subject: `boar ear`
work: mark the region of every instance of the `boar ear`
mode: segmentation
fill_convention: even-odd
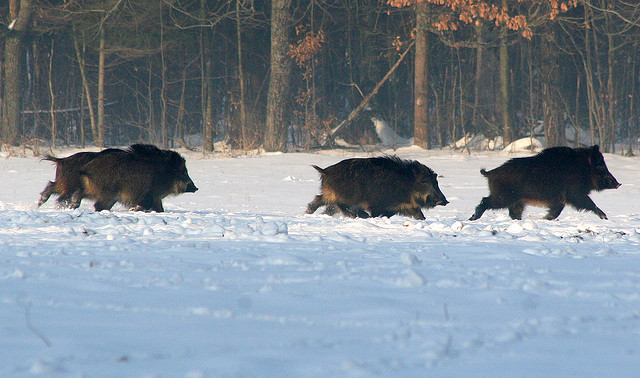
[[[185,165],[185,160],[179,154],[172,151],[171,150],[170,157],[170,166],[180,169]]]
[[[423,167],[418,163],[413,163],[415,164],[411,164],[410,167],[412,173],[416,178],[425,173],[424,172]]]
[[[589,152],[588,159],[589,164],[594,165],[596,165],[603,161],[603,158],[598,145],[595,145],[591,147]]]

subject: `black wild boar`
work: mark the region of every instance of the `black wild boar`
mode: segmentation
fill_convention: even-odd
[[[99,211],[111,208],[118,201],[134,210],[155,211],[160,212],[164,211],[162,199],[170,195],[176,195],[187,192],[194,192],[198,190],[188,174],[184,158],[174,151],[162,150],[152,145],[135,144],[131,146],[122,154],[108,154],[96,157],[84,166],[81,171],[82,189],[81,196],[95,201],[95,210]]]
[[[478,220],[487,209],[497,209],[508,208],[511,219],[521,219],[525,205],[549,207],[545,219],[551,220],[557,218],[567,204],[578,210],[590,210],[603,219],[607,219],[605,213],[597,207],[588,195],[594,190],[616,189],[621,185],[608,170],[598,145],[588,148],[553,147],[545,149],[535,156],[522,158],[515,158],[490,171],[481,170],[481,174],[488,178],[490,195],[481,200],[470,220]]]
[[[357,158],[347,159],[323,169],[313,166],[321,175],[321,194],[317,195],[308,205],[306,213],[310,214],[315,212],[320,206],[326,206],[326,213],[332,215],[337,209],[345,215],[351,217],[385,216],[389,217],[395,214],[411,216],[417,219],[425,219],[421,207],[433,208],[437,205],[445,205],[449,203],[439,188],[436,174],[426,166],[416,161],[403,160],[397,157],[375,157],[373,158]]]
[[[118,149],[106,149],[100,152],[80,152],[64,158],[59,158],[49,155],[45,156],[42,160],[48,160],[56,163],[56,173],[55,180],[49,182],[40,194],[40,198],[38,202],[38,208],[49,199],[52,194],[58,194],[57,202],[60,207],[67,207],[73,209],[77,208],[80,204],[81,198],[76,194],[81,188],[80,171],[83,166],[101,154],[118,153],[122,153],[125,151]]]

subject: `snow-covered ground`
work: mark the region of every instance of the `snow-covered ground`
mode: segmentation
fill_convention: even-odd
[[[111,212],[94,213],[88,201],[78,210],[56,210],[53,197],[42,209],[35,208],[39,193],[54,175],[53,164],[34,158],[0,159],[0,376],[50,375],[71,376],[245,377],[256,376],[508,376],[636,376],[640,370],[640,181],[638,159],[606,154],[607,165],[622,187],[591,195],[610,220],[566,208],[556,221],[541,220],[545,209],[528,208],[523,221],[511,221],[505,211],[487,211],[479,221],[466,221],[488,190],[479,169],[496,167],[516,154],[425,151],[414,147],[397,150],[398,156],[419,160],[441,175],[439,185],[451,204],[425,211],[425,222],[404,217],[357,219],[304,214],[308,202],[319,192],[319,178],[311,163],[323,167],[362,153],[335,151],[202,159],[200,154],[183,151],[192,178],[200,191],[165,199],[165,213],[136,213],[117,207]],[[74,151],[57,151],[61,157]]]

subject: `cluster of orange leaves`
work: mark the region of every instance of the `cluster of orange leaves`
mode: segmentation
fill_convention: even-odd
[[[395,51],[400,51],[402,48],[404,44],[404,43],[400,37],[401,36],[396,36],[392,43],[392,46],[397,50]],[[412,31],[412,38],[415,38],[414,31]]]
[[[289,55],[296,63],[300,67],[309,70],[311,66],[311,62],[318,62],[316,57],[321,50],[323,45],[327,41],[323,30],[318,30],[317,32],[307,31],[305,25],[300,25],[296,27],[296,34],[300,39],[294,44],[290,44],[289,49]]]
[[[457,30],[459,27],[458,21],[468,24],[473,23],[477,25],[483,20],[492,21],[499,26],[505,26],[512,30],[521,30],[524,38],[531,39],[532,32],[528,25],[526,16],[521,15],[511,16],[506,7],[499,6],[480,0],[387,0],[388,4],[394,7],[401,7],[410,6],[420,3],[426,2],[447,7],[458,15],[458,20],[455,20],[451,14],[446,14],[440,15],[438,21],[434,23],[434,27],[440,30]],[[564,12],[577,5],[578,0],[516,0],[520,2],[542,3],[544,2],[548,3],[550,10],[549,15],[550,19],[554,19],[560,12]]]

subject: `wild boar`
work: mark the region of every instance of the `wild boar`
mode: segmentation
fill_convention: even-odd
[[[346,159],[336,164],[323,169],[317,166],[312,166],[321,174],[321,194],[317,195],[308,205],[306,213],[310,214],[315,212],[320,206],[326,206],[326,213],[331,215],[338,210],[348,217],[389,216],[396,214],[409,216],[419,219],[425,219],[421,207],[431,208],[440,205],[445,205],[449,203],[439,188],[436,174],[429,168],[419,162],[404,160],[394,156]]]
[[[549,208],[545,218],[551,220],[557,218],[567,204],[580,211],[585,210],[592,211],[602,219],[607,219],[605,213],[597,207],[589,196],[591,191],[601,191],[607,189],[616,189],[621,185],[608,170],[598,145],[587,148],[554,147],[545,149],[535,156],[522,158],[515,158],[490,171],[483,170],[479,171],[488,179],[490,195],[481,200],[470,220],[478,220],[487,209],[497,209],[508,208],[511,219],[521,219],[523,211],[526,205],[540,206]]]
[[[184,158],[176,152],[168,150],[162,150],[152,145],[135,144],[131,146],[122,154],[109,154],[98,156],[85,165],[80,172],[82,183],[82,196],[96,201],[94,207],[96,211],[109,210],[117,201],[134,210],[163,212],[162,199],[170,195],[176,195],[187,192],[194,192],[198,190],[188,174]]]
[[[51,155],[47,155],[42,159],[54,162],[56,165],[56,173],[55,180],[48,183],[40,194],[40,198],[38,202],[38,208],[42,205],[54,194],[58,195],[57,201],[59,207],[75,209],[80,205],[81,198],[76,194],[81,188],[80,171],[83,166],[101,154],[118,153],[124,153],[124,151],[119,149],[106,149],[100,152],[80,152],[64,158],[57,158]]]

